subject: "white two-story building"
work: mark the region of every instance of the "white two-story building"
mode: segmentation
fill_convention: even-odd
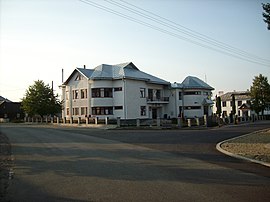
[[[182,113],[187,117],[200,117],[204,114],[212,114],[211,108],[212,102],[209,97],[213,88],[202,81],[195,77],[187,77],[182,84],[175,84],[171,85],[171,83],[141,71],[131,62],[115,65],[109,65],[103,64],[93,69],[80,68],[76,68],[69,77],[62,85],[62,89],[63,109],[62,116],[68,119],[82,117],[91,116],[103,118],[105,117],[114,118],[121,117],[121,119],[152,118],[161,118],[176,117]],[[174,97],[181,95],[181,100]]]

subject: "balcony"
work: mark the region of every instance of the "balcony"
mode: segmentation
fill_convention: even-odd
[[[147,103],[150,104],[168,104],[169,102],[169,97],[158,97],[160,98],[154,97],[147,97]]]

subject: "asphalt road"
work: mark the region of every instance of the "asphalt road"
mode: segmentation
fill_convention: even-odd
[[[254,124],[219,128],[208,130],[135,130],[131,131],[125,130],[103,130],[84,128],[49,127],[32,125],[0,125],[1,131],[8,136],[12,144],[12,152],[14,156],[14,169],[15,175],[9,190],[9,198],[13,201],[156,201],[250,201],[269,201],[270,195],[270,172],[269,168],[228,157],[215,150],[216,143],[222,140],[257,130],[270,127],[270,122],[262,122]]]

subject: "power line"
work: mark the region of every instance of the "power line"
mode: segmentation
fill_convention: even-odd
[[[186,33],[204,40],[208,41],[217,45],[220,45],[225,47],[229,49],[229,50],[238,51],[241,53],[245,54],[249,56],[265,62],[270,62],[270,60],[259,57],[253,54],[247,52],[240,49],[224,43],[212,38],[200,33],[186,27],[172,21],[154,13],[146,10],[130,3],[123,0],[118,0],[125,3],[126,4],[136,8],[143,11],[143,12],[148,13],[160,19],[170,23],[173,25],[175,25],[178,30],[184,33]],[[112,0],[110,0],[113,2],[116,2]],[[108,0],[104,0],[106,1]],[[180,28],[182,29],[179,29]]]
[[[237,52],[235,48],[227,45],[222,45],[225,44],[217,41],[215,42],[210,41],[214,39],[212,39],[208,37],[209,39],[201,37],[205,35],[198,36],[191,33],[184,33],[190,37],[191,36],[196,39],[198,39],[206,43],[202,43],[191,39],[178,34],[156,26],[151,24],[119,12],[107,7],[89,0],[78,0],[84,3],[105,11],[126,19],[137,23],[155,30],[172,36],[179,39],[186,41],[205,48],[213,50],[217,52],[243,60],[265,66],[270,66],[269,64],[265,63],[267,60],[256,57],[253,56],[253,59],[249,59],[251,56],[251,54],[247,55],[244,55],[244,51],[240,52],[241,53]],[[138,11],[132,10],[131,8],[127,8],[127,7],[114,1],[109,2],[108,0],[104,0],[106,1],[127,10],[140,16],[153,21],[167,27],[179,32],[181,31],[183,34],[183,30],[179,30],[179,27],[174,27],[171,25],[165,23],[158,20],[157,19]]]

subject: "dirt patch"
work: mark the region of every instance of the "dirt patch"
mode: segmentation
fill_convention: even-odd
[[[10,182],[10,179],[13,177],[12,166],[11,150],[11,146],[8,138],[3,134],[2,134],[0,130],[0,201],[9,201],[7,198],[7,193]]]
[[[248,135],[233,139],[221,144],[221,148],[229,152],[242,156],[265,162],[270,163],[270,145],[269,147],[270,141],[270,129],[259,132],[253,133],[252,133]]]

